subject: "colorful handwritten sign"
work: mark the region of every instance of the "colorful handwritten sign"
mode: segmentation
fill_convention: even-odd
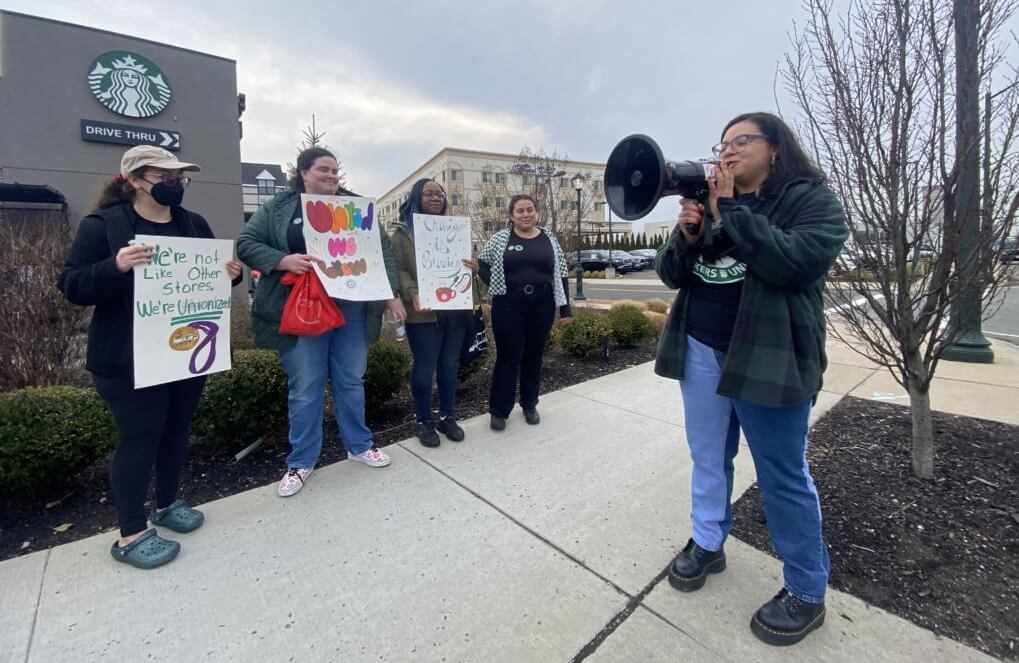
[[[379,228],[375,215],[375,200],[368,198],[301,194],[301,204],[304,217],[303,232],[308,253],[313,257],[316,272],[329,295],[336,298],[355,301],[368,301],[390,299],[394,296],[386,273]]]
[[[471,258],[471,223],[469,217],[461,217],[414,214],[414,239],[415,243],[419,300],[422,307],[441,310],[473,309],[472,272],[462,264],[462,260]]]
[[[230,328],[231,280],[226,270],[226,263],[233,254],[233,241],[227,240],[138,235],[135,242],[156,248],[151,263],[134,268],[133,347],[135,389],[141,388],[231,369]]]

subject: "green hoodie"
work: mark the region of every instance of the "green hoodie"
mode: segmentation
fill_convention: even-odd
[[[283,273],[274,269],[281,259],[291,253],[287,240],[287,231],[300,200],[300,192],[289,188],[261,206],[247,223],[237,242],[237,253],[240,260],[261,273],[251,313],[253,333],[257,347],[281,351],[289,349],[296,344],[298,336],[280,334],[278,330],[284,305],[289,291],[280,281]],[[395,293],[400,288],[396,260],[390,238],[380,223],[381,244],[389,283]],[[368,346],[377,341],[381,332],[381,323],[386,301],[368,301],[366,334]]]

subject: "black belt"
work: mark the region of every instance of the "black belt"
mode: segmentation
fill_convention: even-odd
[[[508,288],[508,294],[521,295],[545,294],[551,291],[551,285],[547,283],[541,283],[537,284],[530,284],[518,285]]]

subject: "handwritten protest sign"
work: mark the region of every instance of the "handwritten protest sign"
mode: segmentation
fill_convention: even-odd
[[[305,219],[303,230],[307,251],[313,258],[314,268],[328,294],[332,297],[355,301],[368,301],[390,299],[394,296],[388,280],[383,257],[380,232],[375,215],[375,200],[368,198],[301,194],[301,204]]]
[[[231,369],[230,334],[231,281],[225,264],[233,254],[233,241],[194,238],[138,235],[135,242],[156,248],[151,263],[134,268],[133,354],[134,360],[134,383],[136,389]]]
[[[414,232],[419,300],[422,307],[439,310],[473,309],[472,272],[460,262],[471,257],[471,225],[469,217],[460,217],[414,214]]]

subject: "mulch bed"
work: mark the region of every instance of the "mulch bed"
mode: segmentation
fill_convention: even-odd
[[[832,563],[831,586],[940,634],[965,643],[997,657],[1016,661],[1019,654],[1019,427],[971,418],[935,413],[936,481],[921,481],[912,475],[910,455],[911,429],[909,408],[846,397],[813,427],[808,457],[822,503],[824,534],[829,545]],[[754,485],[734,506],[734,536],[772,554],[759,493]]]
[[[0,560],[49,548],[115,528],[116,516],[108,479],[108,460],[97,464],[76,477],[61,493],[45,499],[0,501]],[[182,475],[180,496],[193,504],[200,504],[278,481],[284,470],[289,447],[285,430],[268,436],[261,446],[238,462],[232,460],[250,441],[227,445],[196,442],[190,446],[188,463]],[[655,359],[656,341],[649,340],[634,348],[612,348],[607,359],[600,356],[578,359],[558,349],[546,351],[541,393],[547,393]],[[408,389],[404,388],[384,407],[368,414],[368,425],[373,431],[376,444],[381,447],[412,437],[414,432],[414,408]],[[488,412],[488,392],[494,360],[491,356],[486,366],[467,379],[458,390],[456,416],[462,420]],[[329,412],[325,418],[323,450],[319,462],[320,466],[344,460],[346,455],[338,440],[335,421]]]

